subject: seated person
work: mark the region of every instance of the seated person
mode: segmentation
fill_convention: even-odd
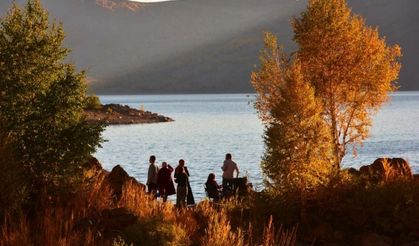
[[[215,175],[214,173],[210,173],[208,177],[207,182],[205,183],[207,194],[208,192],[208,197],[214,199],[214,201],[219,201],[220,197],[220,190],[221,186],[218,185],[215,179]]]

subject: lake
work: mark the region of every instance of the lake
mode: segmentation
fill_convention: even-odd
[[[203,187],[209,173],[215,173],[217,180],[221,183],[221,166],[226,153],[232,153],[234,159],[239,165],[241,176],[246,175],[258,190],[262,189],[262,176],[260,168],[260,161],[264,151],[263,138],[263,126],[259,119],[253,106],[254,95],[242,94],[195,94],[193,95],[141,95],[119,96],[99,96],[103,104],[116,103],[128,105],[137,108],[143,106],[145,110],[155,112],[173,118],[174,122],[165,123],[134,125],[108,126],[102,135],[108,141],[103,144],[103,148],[99,149],[95,155],[107,170],[111,170],[113,166],[120,164],[129,174],[141,182],[146,183],[149,155],[155,155],[159,164],[164,160],[175,167],[179,159],[184,159],[191,175],[190,180],[196,200],[202,199],[205,195]],[[419,172],[419,92],[399,92],[393,94],[390,100],[375,117],[370,137],[359,150],[356,157],[349,152],[344,160],[344,167],[358,167],[365,164],[369,164],[379,157],[402,157],[409,161],[415,172]]]

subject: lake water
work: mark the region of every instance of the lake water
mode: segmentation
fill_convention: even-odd
[[[262,189],[262,176],[259,164],[264,151],[263,138],[263,126],[257,116],[253,103],[254,95],[236,94],[209,94],[207,95],[146,95],[124,96],[99,96],[103,103],[117,103],[124,104],[137,108],[144,106],[145,110],[155,112],[173,118],[175,122],[152,124],[112,126],[107,127],[103,135],[107,141],[95,155],[107,171],[119,163],[130,175],[145,183],[148,167],[148,159],[150,155],[156,155],[158,164],[165,161],[175,167],[179,159],[184,159],[191,175],[190,180],[193,191],[197,200],[202,199],[205,195],[203,186],[209,173],[215,173],[217,180],[221,183],[221,166],[226,152],[233,153],[233,158],[238,164],[242,175],[247,175],[257,189]],[[372,163],[377,157],[401,157],[407,159],[411,164],[415,172],[419,172],[419,92],[399,92],[392,95],[391,101],[385,105],[375,117],[370,139],[366,140],[363,147],[359,149],[357,157],[353,157],[350,152],[344,160],[344,167],[358,167],[362,165]]]

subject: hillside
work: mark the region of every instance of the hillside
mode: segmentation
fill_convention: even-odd
[[[248,92],[253,91],[249,82],[249,74],[257,60],[262,41],[262,32],[268,30],[277,33],[289,52],[293,49],[291,29],[289,25],[291,18],[305,8],[306,1],[286,0],[282,1],[274,0],[181,0],[156,4],[147,4],[137,11],[133,12],[126,9],[109,10],[98,6],[93,0],[42,0],[46,6],[56,18],[63,21],[68,35],[66,43],[73,51],[72,60],[76,62],[80,68],[85,68],[92,79],[91,87],[94,92],[101,94],[172,93],[239,92]],[[355,12],[365,16],[369,24],[379,27],[380,33],[386,36],[389,43],[399,43],[403,49],[403,66],[400,77],[401,90],[419,90],[419,74],[414,70],[419,64],[419,33],[418,18],[419,2],[415,0],[348,0]],[[4,13],[12,0],[0,1],[0,12]]]

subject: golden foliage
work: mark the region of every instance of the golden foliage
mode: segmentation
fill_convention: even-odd
[[[264,35],[264,47],[261,52],[260,57],[261,68],[256,72],[252,72],[251,77],[251,81],[253,86],[258,93],[257,96],[257,100],[255,105],[263,122],[270,122],[272,119],[270,112],[274,105],[275,100],[280,97],[277,90],[283,85],[283,77],[282,75],[284,67],[286,63],[285,56],[282,50],[278,45],[276,36],[272,33],[266,32]]]
[[[377,111],[383,103],[388,100],[388,93],[396,89],[395,81],[398,77],[400,66],[399,60],[401,53],[399,45],[387,46],[385,39],[380,37],[377,28],[373,28],[366,25],[364,19],[352,13],[344,0],[310,0],[308,8],[300,17],[295,19],[293,25],[295,34],[294,38],[299,47],[296,55],[301,62],[302,68],[305,78],[313,84],[316,94],[322,101],[325,107],[324,114],[332,132],[335,156],[339,167],[348,145],[354,146],[354,152],[357,145],[362,143],[369,134],[369,129],[372,123],[371,115]]]
[[[276,38],[271,34],[265,34],[265,47],[262,52],[260,69],[252,73],[252,81],[258,93],[258,98],[256,104],[261,116],[265,121],[267,127],[265,133],[266,153],[261,167],[267,177],[267,185],[275,191],[280,192],[312,189],[319,185],[326,185],[332,172],[331,135],[322,117],[323,108],[322,104],[315,96],[313,87],[304,79],[299,60],[287,61],[277,47]]]

